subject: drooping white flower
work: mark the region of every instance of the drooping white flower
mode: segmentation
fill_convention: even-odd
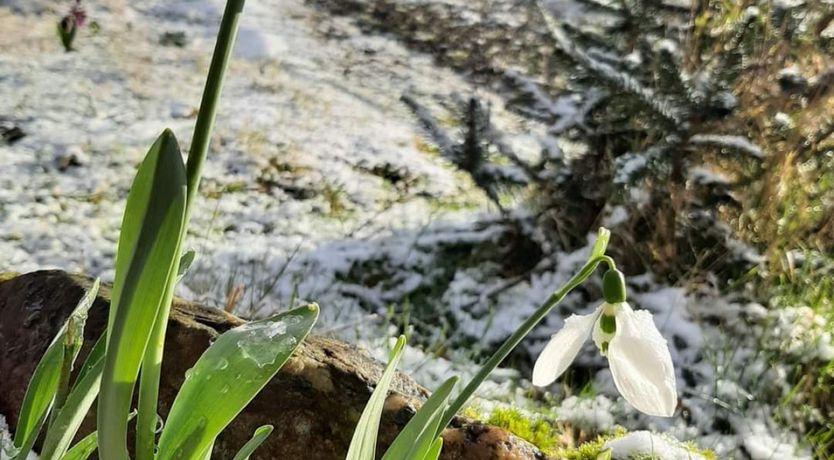
[[[649,415],[667,417],[673,415],[677,402],[675,373],[666,340],[662,336],[653,321],[651,313],[645,310],[634,311],[625,301],[624,282],[620,293],[606,296],[606,302],[601,305],[590,315],[573,315],[566,320],[563,329],[553,336],[536,361],[533,372],[532,381],[535,386],[547,386],[557,379],[575,359],[585,342],[591,337],[603,355],[607,356],[615,385],[622,396],[635,408]]]

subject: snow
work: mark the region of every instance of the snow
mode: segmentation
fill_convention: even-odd
[[[607,442],[603,448],[611,449],[612,459],[629,459],[644,455],[649,455],[664,460],[704,460],[703,456],[699,454],[691,452],[675,440],[665,436],[645,431],[635,431],[624,436]]]
[[[689,138],[690,142],[694,144],[714,145],[722,148],[740,151],[748,154],[757,159],[763,159],[765,155],[761,148],[753,143],[747,137],[732,135],[708,134],[697,134]]]
[[[795,126],[795,122],[789,114],[783,112],[779,112],[773,116],[773,120],[776,125],[782,129],[787,130],[793,129]]]
[[[743,434],[743,445],[746,452],[752,460],[770,460],[774,459],[795,460],[809,460],[812,456],[805,454],[796,452],[793,439],[781,439],[772,435],[766,427],[759,423],[754,423],[747,433]]]
[[[704,185],[708,186],[715,185],[730,185],[730,179],[726,176],[718,172],[713,171],[704,167],[694,167],[689,169],[689,179],[699,185]]]
[[[16,450],[13,444],[13,435],[10,431],[4,415],[0,414],[0,460],[11,460],[16,452]],[[27,460],[38,460],[38,456],[30,452],[27,457]]]
[[[566,422],[578,428],[591,431],[598,430],[612,430],[615,426],[615,419],[613,413],[614,406],[611,400],[604,396],[599,395],[594,398],[585,398],[574,396],[570,396],[564,399],[555,410],[559,420]]]

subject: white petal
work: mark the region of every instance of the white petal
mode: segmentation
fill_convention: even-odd
[[[616,387],[625,399],[638,410],[650,415],[667,417],[673,415],[677,402],[675,374],[671,358],[666,341],[661,335],[654,323],[651,314],[645,310],[633,311],[625,303],[616,311],[617,330],[609,346],[609,363]]]
[[[601,307],[589,315],[573,315],[565,320],[563,328],[552,337],[539,356],[534,366],[532,380],[534,386],[547,386],[559,377],[573,361],[588,338],[601,311]]]

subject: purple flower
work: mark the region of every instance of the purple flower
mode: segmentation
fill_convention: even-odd
[[[71,7],[67,17],[71,17],[74,23],[78,27],[83,27],[87,19],[87,15],[85,9],[81,3],[81,0],[76,0],[72,7]]]

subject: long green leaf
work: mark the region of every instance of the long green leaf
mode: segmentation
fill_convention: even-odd
[[[422,460],[430,449],[436,438],[437,428],[452,390],[460,378],[456,376],[445,381],[429,398],[406,425],[386,451],[381,460]]]
[[[400,336],[389,355],[388,363],[357,424],[347,455],[345,460],[374,460],[379,424],[385,401],[388,395],[388,390],[393,379],[405,345],[406,340],[404,336]]]
[[[174,401],[160,439],[158,460],[177,459],[199,459],[216,437],[243,409],[274,376],[310,331],[318,316],[318,305],[312,304],[263,320],[251,322],[225,332],[207,349],[194,366],[186,375],[186,379]]]
[[[67,369],[71,369],[80,347],[75,346],[83,337],[83,330],[89,309],[97,295],[99,284],[97,279],[91,288],[81,299],[53,340],[37,365],[26,391],[20,413],[18,425],[13,443],[20,449],[16,458],[26,458],[41,430],[55,401],[60,385],[62,373]],[[67,347],[67,339],[74,347]]]
[[[76,359],[84,342],[84,330],[89,309],[95,300],[100,286],[100,279],[96,278],[91,287],[81,299],[76,309],[66,322],[65,331],[62,339],[64,350],[59,382],[55,397],[54,408],[51,412],[49,426],[51,427],[58,412],[64,405],[70,390],[70,380]]]
[[[85,437],[70,449],[60,460],[86,460],[97,448],[97,432],[93,432]]]
[[[267,438],[272,432],[274,428],[272,425],[264,425],[258,428],[257,428],[252,437],[237,453],[232,460],[249,460],[249,458],[252,454]]]
[[[24,444],[20,447],[15,456],[12,460],[23,460],[27,459],[29,454],[32,450],[36,441],[38,436],[30,436],[25,439]],[[35,425],[39,434],[41,428],[46,421],[48,415],[48,411],[44,412],[40,419],[35,422]]]
[[[75,381],[75,385],[76,385],[85,378],[86,374],[95,368],[104,357],[106,349],[106,332],[104,332],[94,344],[81,367]]]
[[[141,362],[155,321],[173,271],[177,270],[180,235],[184,227],[186,186],[185,169],[176,139],[170,130],[165,130],[151,147],[140,167],[127,199],[116,258],[115,278],[107,334],[107,346],[98,407],[99,449],[103,458],[110,460],[128,459],[126,440],[128,415]]]
[[[58,412],[54,422],[47,433],[41,453],[41,460],[56,460],[62,458],[69,448],[86,415],[89,411],[99,392],[102,370],[104,366],[103,356],[77,383],[68,396],[66,403]]]

